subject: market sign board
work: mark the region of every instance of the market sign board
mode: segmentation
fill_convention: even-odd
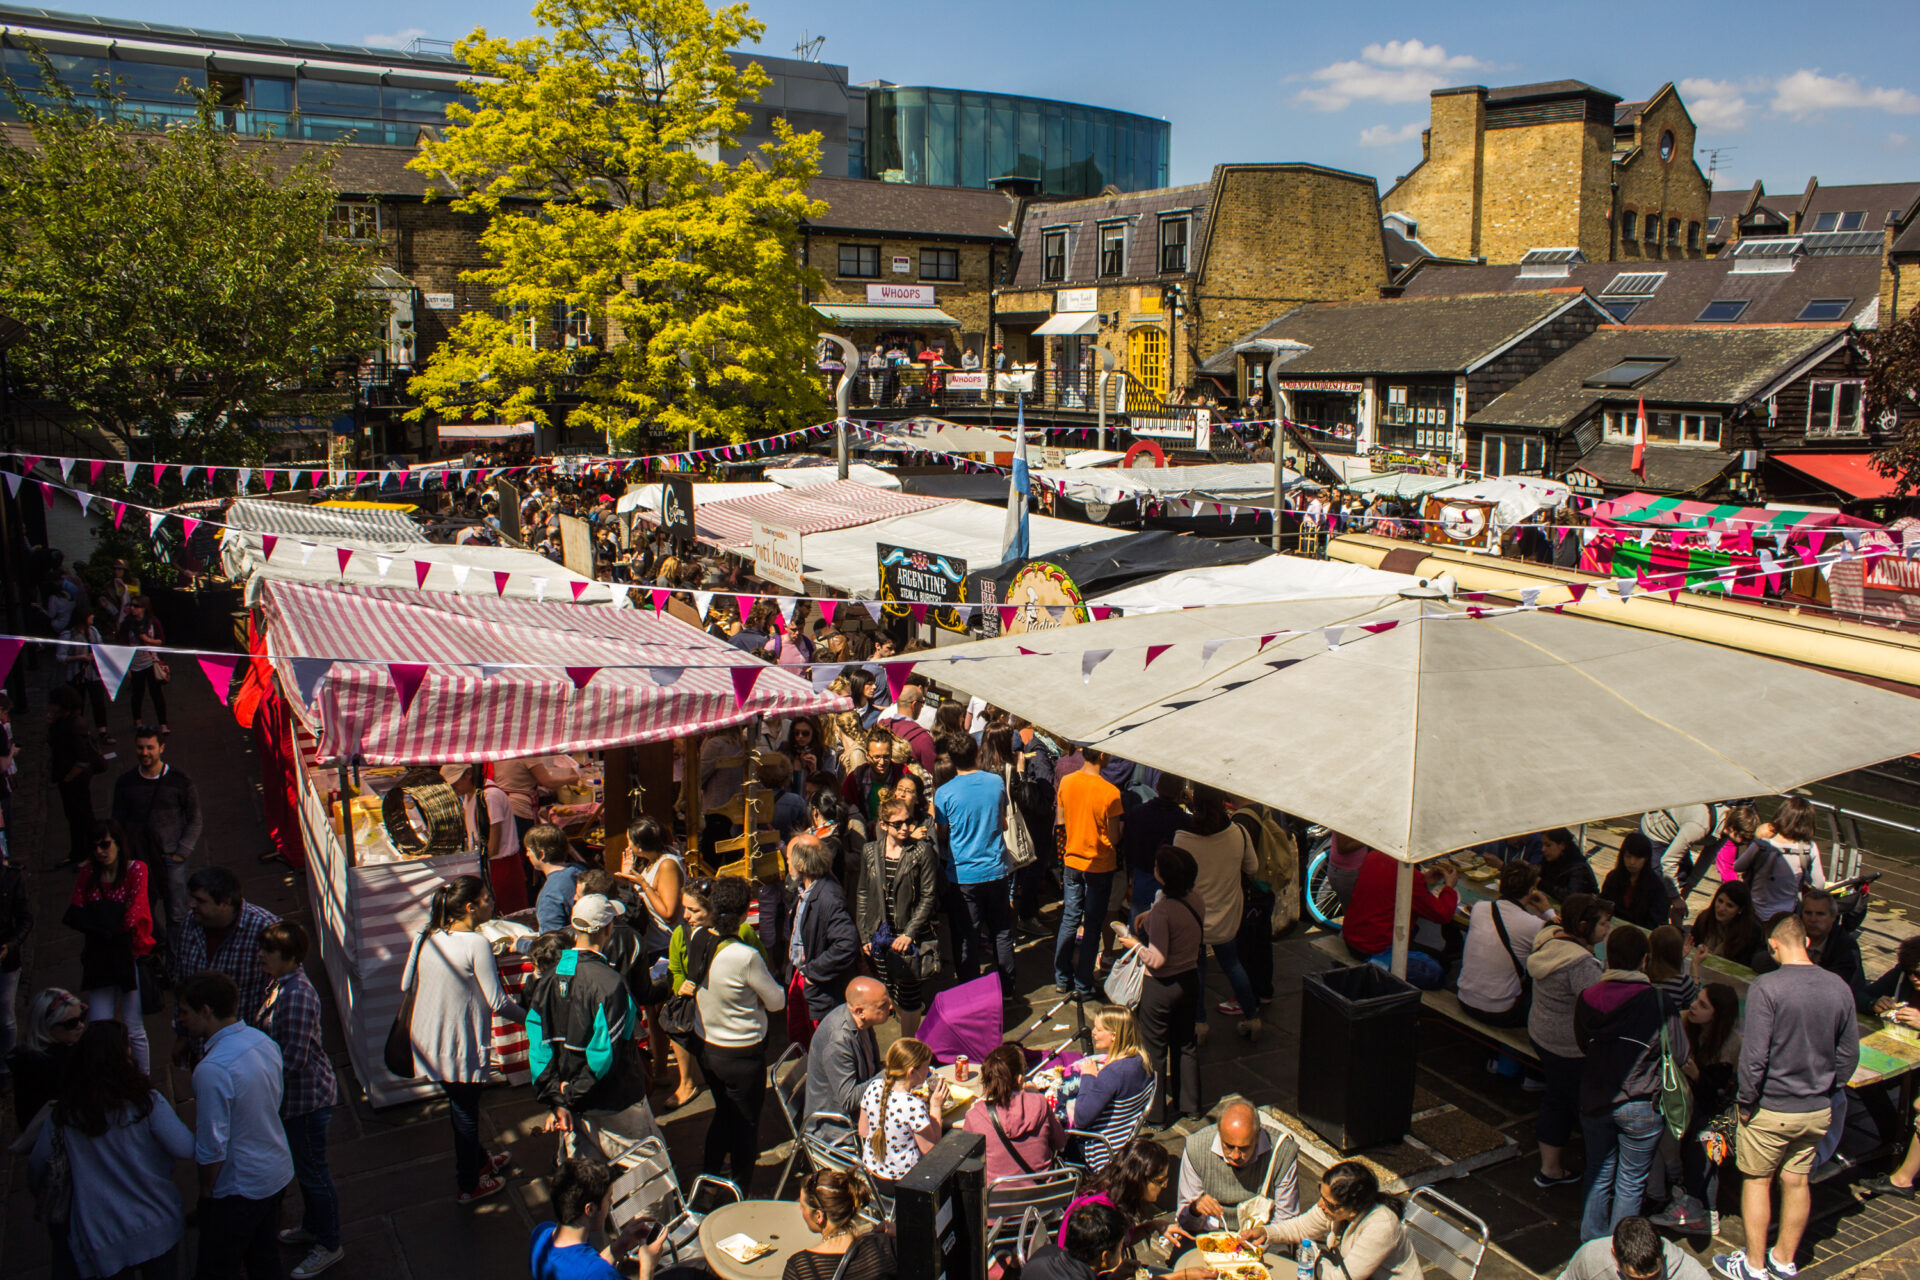
[[[983,392],[987,390],[989,375],[985,372],[962,372],[946,375],[946,384],[948,389],[954,391]]]
[[[1365,389],[1361,382],[1347,381],[1303,379],[1283,379],[1278,380],[1275,385],[1281,390],[1288,391],[1319,392],[1358,395]]]
[[[1033,561],[1020,570],[1007,586],[1005,604],[1015,606],[1016,612],[1002,628],[1002,634],[1016,634],[1055,629],[1084,622],[1087,618],[1083,596],[1071,577],[1056,565],[1043,561]]]
[[[967,562],[963,559],[884,543],[876,543],[879,583],[879,598],[887,604],[886,613],[896,617],[910,616],[912,604],[932,605],[935,624],[947,630],[964,633],[966,626],[957,606],[966,603]]]
[[[802,535],[798,530],[756,519],[750,525],[755,576],[799,594],[806,592],[803,576]]]
[[[685,547],[695,540],[695,511],[691,478],[677,478],[664,481],[660,511],[660,524],[675,545]]]
[[[559,516],[559,526],[563,566],[574,573],[589,579],[595,578],[595,552],[591,529],[587,521],[580,517],[564,513]]]
[[[1447,500],[1438,495],[1428,495],[1426,502],[1423,531],[1424,540],[1429,544],[1460,548],[1491,550],[1497,546],[1493,503],[1479,501]]]
[[[869,283],[866,287],[867,305],[880,306],[936,306],[935,287],[931,285],[913,284]]]
[[[1054,295],[1055,313],[1080,312],[1092,312],[1098,310],[1098,290],[1094,288],[1058,289]]]

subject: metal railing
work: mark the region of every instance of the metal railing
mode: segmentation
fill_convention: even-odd
[[[1920,828],[1875,815],[1861,812],[1803,796],[1824,815],[1829,839],[1829,855],[1825,862],[1829,881],[1849,879],[1861,874],[1863,855],[1869,851],[1860,834],[1860,824],[1864,823],[1920,838]]]

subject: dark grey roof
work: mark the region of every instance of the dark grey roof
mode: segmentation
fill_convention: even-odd
[[[1279,339],[1303,342],[1313,348],[1283,365],[1287,375],[1356,374],[1463,373],[1579,299],[1575,290],[1551,290],[1519,294],[1490,294],[1461,297],[1380,300],[1304,305],[1242,340]],[[1232,348],[1206,361],[1205,372],[1224,372],[1233,368]]]
[[[320,54],[332,59],[400,66],[413,65],[444,72],[460,72],[466,65],[449,53],[424,52],[410,53],[392,49],[236,33],[126,18],[104,17],[23,6],[0,4],[0,23],[107,36],[120,35],[163,43],[185,43],[218,48],[263,50],[285,55]]]
[[[1822,212],[1864,211],[1866,215],[1865,228],[1876,231],[1886,225],[1889,213],[1895,210],[1906,212],[1920,196],[1920,182],[1817,186],[1803,209],[1802,230],[1811,230],[1815,215]]]
[[[1844,325],[1632,325],[1603,327],[1473,415],[1470,426],[1516,426],[1555,429],[1571,424],[1603,401],[1631,405],[1643,398],[1648,404],[1740,406],[1808,356],[1845,336]],[[1669,366],[1631,388],[1609,390],[1585,384],[1628,358],[1665,358]]]
[[[816,231],[890,232],[939,237],[1010,240],[1014,205],[1008,197],[995,190],[893,183],[869,179],[817,177],[809,185],[809,195],[828,204],[828,210],[807,224]]]
[[[1553,81],[1491,88],[1487,90],[1486,99],[1491,103],[1508,103],[1532,99],[1572,97],[1600,97],[1614,104],[1620,101],[1619,96],[1585,82],[1567,79]]]
[[[1576,467],[1610,487],[1672,493],[1691,491],[1707,484],[1725,472],[1737,460],[1734,455],[1710,448],[1648,445],[1645,454],[1644,477],[1632,471],[1632,446],[1617,444],[1598,444],[1579,459]]]
[[[1647,104],[1646,100],[1630,102],[1620,102],[1615,105],[1614,121],[1616,129],[1630,129],[1632,124],[1643,112]]]
[[[1098,228],[1102,222],[1127,221],[1132,230],[1128,240],[1128,258],[1123,275],[1108,280],[1159,276],[1158,214],[1190,209],[1194,220],[1188,235],[1188,269],[1196,268],[1211,201],[1212,183],[1208,182],[1142,192],[1031,204],[1023,214],[1019,243],[1019,264],[1008,287],[1017,289],[1098,284]],[[1043,282],[1043,236],[1046,231],[1063,227],[1071,229],[1065,279],[1057,282]]]
[[[1631,315],[1632,324],[1694,324],[1709,301],[1743,299],[1750,303],[1739,319],[1746,324],[1796,322],[1805,305],[1813,299],[1848,298],[1853,300],[1843,319],[1856,322],[1879,295],[1880,267],[1878,256],[1802,257],[1791,272],[1735,273],[1734,260],[1724,255],[1711,259],[1580,264],[1572,267],[1566,283],[1586,290],[1598,300],[1618,275],[1664,273],[1666,279]],[[1520,277],[1516,266],[1426,263],[1404,280],[1404,298],[1474,294],[1501,291],[1523,293],[1538,288],[1539,279]]]

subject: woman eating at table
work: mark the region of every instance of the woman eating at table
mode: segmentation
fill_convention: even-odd
[[[1073,1067],[1080,1080],[1078,1090],[1068,1109],[1073,1128],[1098,1133],[1117,1101],[1138,1095],[1153,1077],[1152,1064],[1140,1042],[1138,1027],[1132,1011],[1121,1005],[1105,1005],[1095,1017],[1091,1031],[1094,1056],[1082,1059]]]
[[[804,1223],[819,1236],[819,1243],[791,1254],[784,1266],[781,1280],[885,1280],[898,1272],[894,1239],[885,1229],[857,1229],[858,1215],[871,1199],[871,1193],[854,1173],[843,1170],[821,1170],[809,1174],[801,1180],[798,1201]]]
[[[1304,1214],[1265,1226],[1255,1225],[1242,1234],[1248,1239],[1262,1239],[1267,1247],[1313,1239],[1338,1260],[1331,1266],[1322,1260],[1320,1275],[1327,1276],[1337,1267],[1344,1280],[1422,1280],[1421,1260],[1406,1236],[1397,1200],[1382,1193],[1372,1169],[1357,1161],[1344,1161],[1331,1167],[1322,1181],[1317,1203]]]
[[[997,1179],[1038,1173],[1052,1167],[1056,1155],[1066,1144],[1068,1136],[1043,1095],[1023,1088],[1024,1052],[1017,1044],[1003,1044],[993,1049],[980,1067],[981,1097],[970,1107],[960,1127],[985,1138],[985,1176],[989,1189]]]
[[[923,828],[914,833],[915,818],[897,783],[894,794],[879,805],[880,838],[865,845],[854,901],[855,922],[867,960],[884,980],[905,1035],[914,1035],[926,1004],[922,980],[938,970],[933,916],[938,894],[937,855]]]
[[[1759,923],[1754,915],[1750,890],[1744,882],[1735,880],[1720,885],[1707,907],[1700,912],[1692,924],[1692,944],[1697,947],[1704,947],[1708,955],[1720,957],[1750,968],[1761,945]]]
[[[1539,889],[1557,903],[1576,893],[1598,895],[1598,881],[1575,835],[1565,827],[1542,832]]]
[[[942,1129],[941,1120],[949,1098],[946,1080],[934,1076],[929,1087],[932,1055],[928,1045],[914,1038],[901,1038],[887,1049],[883,1073],[868,1083],[863,1092],[858,1125],[864,1163],[883,1194],[890,1194],[892,1187],[939,1141]],[[926,1086],[925,1097],[918,1092]]]
[[[1643,833],[1631,830],[1622,837],[1617,864],[1602,883],[1601,896],[1615,903],[1615,918],[1621,922],[1635,924],[1649,930],[1670,922],[1673,903],[1665,877],[1653,863],[1651,843]]]
[[[1069,1205],[1062,1220],[1061,1237],[1064,1246],[1066,1223],[1082,1205],[1103,1204],[1118,1211],[1129,1224],[1129,1244],[1146,1234],[1158,1219],[1169,1216],[1159,1206],[1173,1174],[1173,1159],[1164,1146],[1152,1138],[1139,1135],[1120,1148],[1104,1167],[1084,1180],[1077,1196]],[[1168,1232],[1191,1241],[1186,1231],[1170,1223]]]

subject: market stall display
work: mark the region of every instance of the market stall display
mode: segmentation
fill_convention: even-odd
[[[1780,593],[1781,578],[1768,583],[1762,554],[1782,565],[1783,573],[1800,568],[1800,562],[1786,553],[1786,540],[1824,531],[1878,529],[1872,522],[1831,511],[1759,508],[1715,504],[1637,492],[1595,504],[1590,521],[1596,535],[1583,546],[1580,569],[1621,578],[1639,571],[1651,574],[1685,574],[1687,585],[1720,589],[1719,573],[1730,568],[1736,571],[1733,581],[1724,585],[1735,595],[1754,597]]]

